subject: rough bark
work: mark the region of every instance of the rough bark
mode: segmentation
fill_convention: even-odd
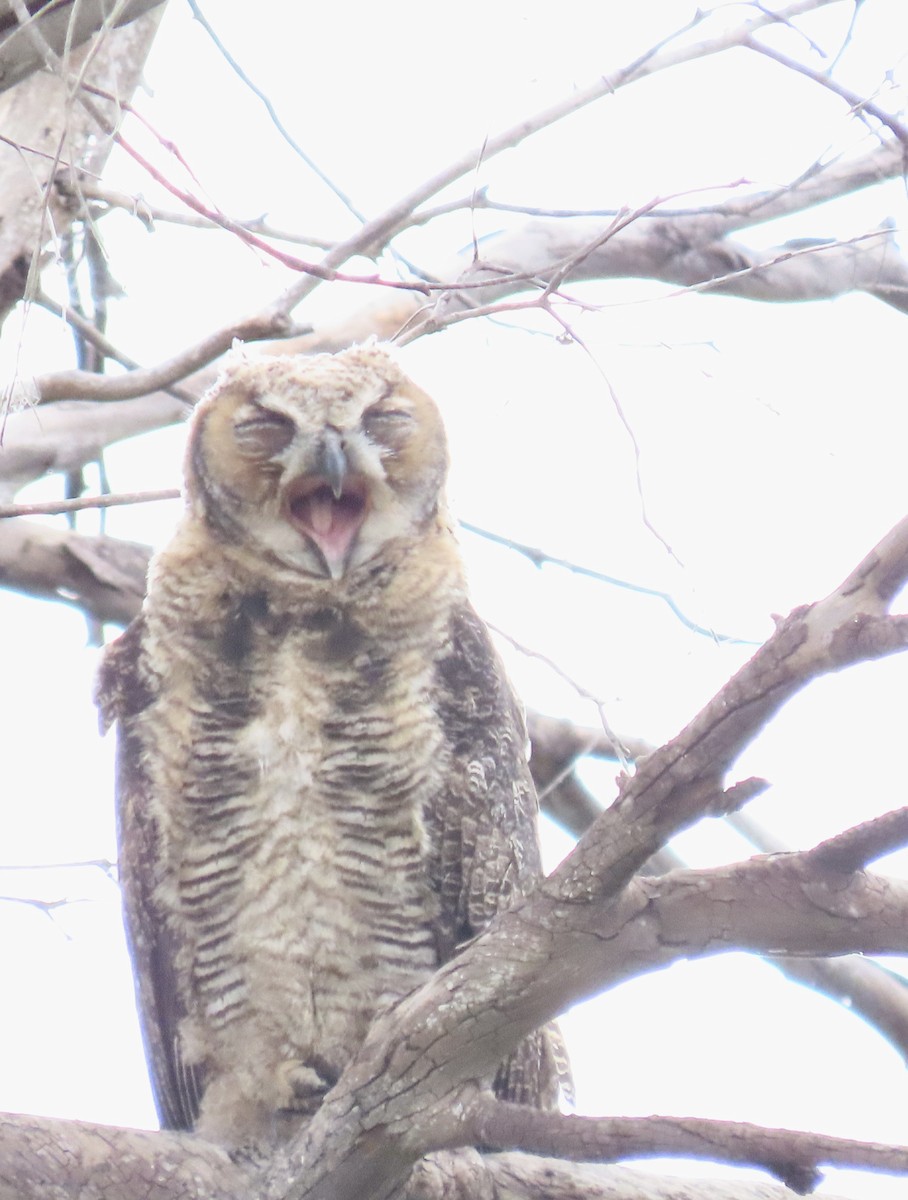
[[[124,1129],[28,1116],[0,1117],[0,1200],[250,1200],[263,1195],[259,1167],[234,1163],[223,1150],[192,1136]],[[667,1179],[626,1168],[581,1166],[550,1158],[516,1153],[462,1155],[440,1152],[417,1164],[407,1185],[406,1200],[638,1200],[744,1200],[793,1200],[794,1193],[776,1184]]]
[[[161,5],[162,0],[127,0],[118,6],[96,0],[33,0],[26,6],[32,15],[29,30],[23,27],[16,14],[16,5],[7,0],[0,3],[0,91],[8,90],[45,65],[45,57],[40,42],[46,43],[54,53],[60,56],[81,46],[103,27],[126,25],[150,10]]]
[[[58,600],[75,605],[96,621],[127,624],[138,611],[144,595],[149,548],[136,543],[100,536],[83,535],[66,528],[58,528],[19,518],[0,520],[0,585],[35,597]]]
[[[159,13],[151,13],[119,29],[104,31],[100,38],[67,55],[65,72],[56,75],[44,70],[29,75],[35,64],[25,52],[44,55],[27,30],[11,30],[7,12],[6,39],[0,43],[0,70],[20,71],[30,76],[0,97],[0,128],[4,134],[0,149],[0,176],[3,180],[3,206],[0,224],[0,324],[26,292],[43,249],[68,226],[73,211],[69,198],[57,193],[51,182],[60,173],[66,173],[76,190],[79,172],[99,175],[113,144],[86,109],[77,102],[72,93],[73,83],[84,69],[86,80],[114,95],[128,100],[135,88],[159,21]],[[117,117],[115,105],[97,101],[111,121]],[[90,4],[89,25],[98,17],[101,4]],[[8,57],[22,55],[21,69],[3,59],[4,50]],[[66,4],[59,17],[69,13],[84,6]],[[0,88],[6,80],[0,75]]]

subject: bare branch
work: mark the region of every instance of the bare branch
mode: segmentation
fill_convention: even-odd
[[[601,76],[585,87],[574,90],[568,97],[497,134],[487,137],[480,146],[472,148],[442,171],[402,197],[384,213],[366,223],[360,231],[335,247],[322,261],[322,268],[335,269],[353,255],[377,253],[421,205],[449,185],[470,174],[480,159],[486,161],[599,99],[627,85],[677,65],[717,54],[745,41],[761,28],[827,6],[840,0],[800,0],[775,13],[762,13],[717,37],[690,46],[664,50],[655,54],[649,53],[609,75]],[[291,308],[300,303],[319,283],[314,277],[290,285],[282,300]]]
[[[376,1023],[359,1053],[291,1152],[312,1166],[304,1183],[279,1193],[288,1200],[354,1200],[365,1179],[377,1195],[388,1195],[412,1162],[431,1149],[458,1145],[465,1136],[462,1119],[476,1094],[473,1083],[529,1033],[577,998],[675,959],[740,947],[766,954],[783,945],[794,954],[908,951],[908,885],[864,874],[833,871],[809,853],[773,856],[706,871],[675,871],[662,877],[632,878],[635,870],[666,838],[698,817],[743,802],[751,788],[722,789],[721,778],[748,740],[794,691],[819,674],[908,644],[908,620],[879,615],[897,580],[908,576],[908,518],[887,535],[838,589],[823,601],[790,614],[767,643],[676,739],[641,762],[635,777],[624,779],[618,801],[596,820],[571,856],[533,893],[504,912],[425,986]],[[888,828],[890,847],[908,836],[902,823]],[[382,1155],[377,1160],[371,1130],[383,1128]]]
[[[144,197],[123,192],[106,186],[98,182],[80,179],[77,193],[70,188],[64,177],[55,182],[59,191],[75,203],[89,199],[98,201],[109,209],[121,209],[131,214],[151,232],[155,223],[172,224],[195,229],[224,232],[223,226],[197,213],[165,209],[146,201]],[[324,250],[330,249],[335,242],[289,230],[272,227],[262,216],[247,220],[237,220],[236,224],[248,231],[274,241],[301,244]]]
[[[0,428],[0,499],[10,499],[27,483],[51,473],[72,471],[98,459],[104,448],[121,440],[185,420],[189,410],[182,400],[161,393],[132,399],[99,403],[80,401],[63,401],[43,406],[38,410],[27,408],[8,415]]]
[[[827,996],[877,1030],[908,1062],[908,983],[899,975],[865,957],[840,957],[829,959],[767,954],[764,959],[786,976]]]
[[[264,105],[275,128],[287,144],[332,192],[355,218],[363,224],[367,219],[355,206],[351,200],[310,157],[290,134],[266,93],[254,83],[232,55],[228,51],[202,12],[196,0],[189,0],[190,7],[196,20],[201,24],[227,63],[249,89]]]
[[[48,187],[58,165],[72,171],[65,163],[72,163],[90,174],[99,172],[112,147],[90,115],[74,112],[68,82],[60,77],[43,75],[30,78],[0,98],[0,124],[6,137],[0,148],[0,172],[4,181],[5,218],[0,227],[0,320],[23,297],[30,282],[34,282],[38,256],[55,229],[67,227],[70,218],[65,201]],[[103,41],[88,45],[69,55],[69,64],[77,73],[91,54],[92,77],[113,96],[131,95],[155,31],[159,14],[150,12],[143,19],[116,31],[105,31]],[[28,32],[17,27],[0,47],[0,89],[9,82],[2,71],[4,64],[15,73],[14,62],[4,63],[4,46],[14,58],[27,49],[28,71],[36,65],[36,52]],[[93,2],[76,6],[93,20],[104,14],[105,6]],[[70,4],[60,7],[53,20],[62,21],[63,31],[72,13]],[[42,21],[36,27],[42,38],[53,37]],[[11,29],[16,19],[8,12],[5,28]],[[20,147],[29,147],[34,153],[25,154]],[[68,153],[62,155],[64,135]]]
[[[791,243],[765,251],[755,251],[733,241],[713,239],[712,219],[708,211],[698,218],[640,221],[603,242],[601,227],[589,219],[536,221],[487,243],[487,258],[468,269],[454,289],[443,297],[421,325],[411,327],[403,341],[488,312],[506,295],[532,287],[540,290],[536,306],[543,306],[545,284],[569,262],[574,264],[569,278],[574,282],[621,277],[648,278],[697,290],[773,302],[827,299],[860,289],[902,311],[908,311],[908,262],[900,255],[891,230],[886,227],[844,242],[816,240]]]
[[[115,1195],[121,1200],[244,1200],[252,1194],[253,1171],[233,1163],[224,1150],[189,1135],[113,1128],[85,1123],[24,1116],[0,1116],[0,1200],[46,1200],[51,1196],[64,1200],[98,1200]]]
[[[147,373],[131,372],[114,382],[67,372],[37,380],[37,394],[41,399],[125,397],[164,387],[221,353],[233,336],[248,340],[294,336],[300,339],[297,349],[333,348],[322,340],[290,328],[289,314],[321,279],[338,279],[338,268],[353,255],[376,255],[419,205],[474,168],[480,151],[474,149],[405,197],[350,238],[334,246],[318,265],[284,257],[294,268],[312,273],[313,277],[290,285],[263,315],[214,334],[197,347]],[[786,250],[781,257],[749,261],[743,248],[723,246],[712,251],[713,261],[705,249],[686,259],[672,243],[672,232],[664,228],[640,248],[623,238],[610,240],[598,251],[600,256],[617,243],[622,244],[625,263],[591,262],[596,256],[584,257],[575,278],[606,277],[616,274],[648,275],[681,284],[709,282],[711,287],[736,294],[780,298],[772,292],[784,287],[784,271],[773,275],[769,289],[764,281],[769,266],[782,267],[794,257]],[[803,0],[775,14],[763,14],[711,40],[646,56],[528,119],[486,140],[481,150],[486,160],[619,87],[683,62],[691,61],[745,42],[758,28],[797,16],[839,0]],[[895,255],[890,252],[888,270],[881,275],[879,262],[852,255],[836,275],[831,248],[825,248],[825,256],[809,285],[797,271],[789,285],[790,299],[830,295],[862,285],[854,282],[855,262],[863,264],[868,290],[891,303],[901,304],[906,280]],[[544,270],[580,252],[588,242],[602,235],[590,229],[585,243],[576,241],[562,254],[543,244],[540,264],[533,263],[532,245],[540,232],[529,228],[511,250],[517,257],[512,284],[502,285],[500,272],[495,271],[497,289],[535,277],[544,278]],[[205,207],[188,194],[176,189],[186,203],[210,219],[258,245],[255,237],[237,223]],[[463,276],[457,288],[476,288],[469,304],[482,306],[490,279]],[[416,311],[417,301],[401,300],[392,330]],[[356,280],[401,286],[400,281],[381,280],[378,276],[355,276]],[[495,254],[508,256],[508,244],[499,240]],[[874,161],[872,178],[879,178],[884,164]],[[402,284],[424,290],[431,285],[419,282]],[[729,272],[729,253],[736,254],[733,271]],[[886,161],[885,171],[896,172],[895,163]],[[447,320],[456,317],[448,302]],[[837,289],[835,280],[851,280]],[[263,241],[261,249],[274,250]]]
[[[790,57],[772,47],[753,38],[749,38],[743,45],[791,70],[803,75],[845,100],[850,106],[852,113],[871,116],[891,131],[902,145],[903,151],[908,152],[908,127],[871,100],[861,96],[841,84],[827,73],[814,70],[806,64]]]
[[[624,780],[618,801],[601,815],[567,862],[568,875],[560,884],[567,899],[575,887],[585,890],[594,878],[607,890],[624,885],[645,858],[697,816],[715,812],[722,793],[720,780],[740,752],[787,699],[813,678],[851,663],[890,654],[908,646],[908,617],[883,617],[884,607],[908,577],[908,517],[892,529],[842,584],[826,599],[793,613],[779,624],[776,632],[688,726],[659,752],[644,759],[634,777]]]
[[[100,509],[179,499],[181,492],[177,489],[162,489],[155,491],[147,491],[78,497],[73,499],[30,504],[0,505],[0,519],[25,516],[46,515],[56,515],[90,509]]]
[[[110,6],[97,0],[83,0],[79,3],[51,3],[42,5],[40,11],[30,16],[42,39],[55,53],[62,54],[66,47],[74,49],[111,23],[118,26],[128,23],[161,4],[161,0],[128,0],[116,6],[116,12],[111,19]],[[12,88],[44,64],[44,55],[16,18],[5,12],[0,19],[0,91]]]
[[[645,1174],[626,1167],[573,1166],[555,1159],[511,1153],[484,1156],[495,1185],[495,1200],[539,1200],[543,1197],[556,1197],[560,1200],[641,1200],[645,1196],[647,1200],[793,1200],[795,1193],[775,1184],[709,1179],[686,1179],[676,1176],[663,1179],[649,1172]]]
[[[532,1029],[577,998],[674,960],[738,947],[764,952],[783,940],[797,952],[908,951],[908,885],[862,875],[823,877],[813,871],[806,854],[760,859],[710,871],[677,871],[659,878],[640,879],[610,899],[589,879],[585,901],[572,889],[568,903],[562,898],[572,873],[565,863],[540,891],[500,914],[485,932],[371,1030],[365,1044],[290,1153],[310,1165],[305,1182],[275,1193],[289,1200],[353,1200],[364,1179],[376,1195],[389,1195],[412,1161],[434,1148],[470,1142],[469,1113],[478,1093],[473,1082]],[[372,1133],[382,1128],[382,1155],[376,1158]]]
[[[117,864],[106,858],[77,861],[50,863],[0,863],[0,872],[13,872],[20,871],[29,872],[46,870],[57,872],[72,869],[97,869],[112,879]]]
[[[857,1167],[896,1172],[908,1172],[908,1148],[778,1129],[768,1129],[745,1123],[659,1116],[594,1118],[528,1110],[525,1106],[503,1103],[484,1095],[476,1100],[470,1122],[477,1142],[500,1150],[515,1149],[579,1161],[608,1162],[628,1158],[674,1155],[763,1168],[800,1194],[812,1191],[821,1178],[818,1168],[822,1165]]]
[[[156,366],[137,369],[117,376],[100,376],[91,372],[72,370],[41,375],[20,384],[29,400],[42,403],[64,399],[115,400],[139,397],[151,392],[163,390],[210,363],[228,350],[235,340],[253,341],[301,334],[304,330],[291,324],[288,313],[277,304],[260,313],[237,321],[210,334],[199,342]]]
[[[782,974],[829,997],[855,1015],[862,1017],[908,1059],[908,982],[867,957],[824,959],[769,954],[762,957]],[[531,767],[543,811],[579,839],[603,810],[603,805],[583,786],[574,769],[580,758],[588,755],[617,760],[616,750],[600,731],[578,727],[570,722],[530,712],[527,719],[532,745]],[[763,853],[788,853],[791,849],[759,827],[748,813],[735,812],[723,819]],[[641,874],[663,874],[686,864],[663,848],[642,866]],[[653,751],[652,745],[622,735],[621,743],[629,757],[636,759]],[[853,834],[861,838],[861,826]]]
[[[326,327],[289,346],[304,353],[339,349],[370,334],[403,344],[455,321],[540,306],[540,297],[505,305],[502,298],[527,289],[544,290],[551,273],[576,260],[574,279],[649,278],[684,287],[773,302],[827,299],[859,288],[905,312],[908,271],[888,226],[846,243],[821,239],[757,251],[727,239],[730,232],[795,213],[903,174],[906,154],[898,142],[877,147],[863,158],[818,165],[787,186],[695,209],[660,208],[639,218],[617,238],[609,238],[594,256],[590,247],[601,242],[605,219],[612,220],[621,210],[605,210],[601,217],[557,215],[485,239],[483,261],[451,264],[438,273],[441,279],[460,278],[432,311],[417,297],[375,302],[336,327]]]
[[[126,625],[138,611],[144,594],[149,548],[132,542],[78,534],[73,531],[54,528],[20,518],[0,522],[0,585],[29,595],[62,601],[77,607],[98,621]]]
[[[827,840],[810,852],[811,861],[823,868],[843,872],[851,872],[859,870],[875,859],[885,855],[908,839],[908,808],[902,807],[867,821]]]
[[[244,1200],[263,1195],[261,1169],[251,1161],[233,1161],[224,1150],[191,1135],[116,1128],[79,1122],[18,1115],[0,1117],[0,1200],[105,1200],[114,1195],[120,1200]],[[406,1187],[405,1200],[460,1200],[494,1195],[497,1200],[538,1200],[545,1195],[563,1200],[639,1200],[645,1188],[646,1200],[793,1200],[793,1193],[777,1186],[729,1181],[666,1178],[621,1167],[595,1167],[517,1153],[479,1155],[433,1154],[416,1166]],[[281,1171],[282,1186],[266,1195],[272,1200],[286,1195],[300,1168],[287,1161]]]
[[[581,757],[588,756],[619,761],[622,755],[633,762],[656,749],[653,744],[638,737],[622,734],[618,738],[618,746],[600,730],[583,727],[566,720],[531,711],[526,716],[533,746],[533,757],[544,757],[549,761],[552,774],[568,763],[574,763]]]
[[[757,643],[728,634],[720,633],[700,625],[687,616],[669,593],[625,580],[558,557],[536,547],[532,547],[462,520],[460,527],[478,536],[515,551],[528,558],[538,567],[546,564],[559,567],[572,573],[616,587],[660,600],[667,605],[680,622],[693,632],[705,636],[717,642],[727,642],[735,644],[753,645]]]

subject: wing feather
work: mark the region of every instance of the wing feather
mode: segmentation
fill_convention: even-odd
[[[526,891],[542,873],[537,826],[537,798],[527,762],[527,735],[523,714],[483,622],[468,604],[452,613],[448,642],[437,664],[441,716],[452,759],[447,788],[436,798],[425,816],[431,847],[430,876],[441,900],[438,935],[440,961],[450,958],[459,945],[482,931],[511,898]],[[502,1098],[547,1108],[556,1106],[563,1058],[558,1032],[552,1027],[529,1036],[499,1069],[494,1088]]]
[[[203,1085],[198,1069],[185,1063],[181,1053],[180,1024],[187,1013],[174,968],[181,950],[156,901],[162,863],[160,832],[155,816],[150,783],[144,764],[137,721],[156,696],[143,665],[144,620],[140,615],[104,653],[96,693],[103,728],[117,721],[117,772],[116,791],[120,881],[126,933],[131,957],[142,1033],[158,1115],[163,1129],[191,1129],[197,1117]]]

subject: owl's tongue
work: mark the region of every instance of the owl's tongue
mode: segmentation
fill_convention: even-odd
[[[330,485],[323,483],[307,488],[290,498],[289,509],[292,521],[320,550],[333,577],[338,577],[341,573],[353,542],[363,522],[366,508],[365,489],[351,480],[339,497],[335,497]]]

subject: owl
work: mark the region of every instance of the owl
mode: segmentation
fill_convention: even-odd
[[[191,420],[185,464],[185,512],[170,543],[153,559],[144,610],[105,654],[97,686],[103,726],[118,722],[118,825],[121,881],[142,1025],[160,1119],[167,1129],[193,1129],[230,1147],[279,1141],[319,1105],[380,1013],[424,981],[540,875],[535,795],[528,768],[523,717],[481,619],[471,606],[444,493],[448,448],[436,405],[375,345],[330,356],[254,358],[237,353]],[[556,1105],[562,1059],[556,1033],[546,1029],[526,1039],[490,1082],[500,1097],[541,1107]]]

